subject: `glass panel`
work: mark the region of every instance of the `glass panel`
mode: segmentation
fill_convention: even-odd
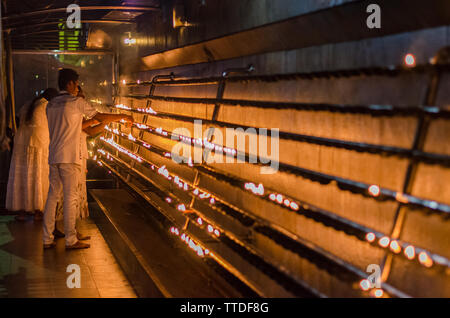
[[[58,70],[62,68],[71,68],[77,71],[80,75],[79,81],[88,101],[92,102],[94,106],[112,104],[112,55],[74,55],[52,54],[16,54],[14,57],[14,80],[16,103],[16,114],[19,112],[21,107],[49,87],[53,87],[58,89]],[[76,50],[76,47],[70,48],[69,49]]]

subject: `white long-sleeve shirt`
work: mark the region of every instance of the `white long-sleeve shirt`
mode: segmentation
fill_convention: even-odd
[[[60,95],[51,100],[47,107],[48,126],[50,138],[49,153],[49,164],[68,163],[80,164],[83,159],[83,151],[81,143],[82,122],[84,117],[89,119],[95,116],[97,112],[93,106],[80,97],[75,97],[64,91],[61,91]]]

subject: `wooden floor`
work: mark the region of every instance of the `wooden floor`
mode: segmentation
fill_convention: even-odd
[[[113,297],[130,298],[136,298],[135,293],[115,259],[97,227],[90,219],[79,221],[79,230],[84,234],[91,235],[91,249],[82,250],[66,251],[64,239],[58,239],[56,249],[43,250],[42,243],[42,222],[33,222],[32,218],[23,223],[14,220],[14,216],[8,215],[0,215],[0,297],[18,297],[23,298],[27,297],[66,298],[109,298]],[[67,287],[67,279],[71,273],[65,272],[69,264],[78,264],[81,270],[81,288],[71,289]]]

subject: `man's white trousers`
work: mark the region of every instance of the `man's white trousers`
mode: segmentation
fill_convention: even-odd
[[[77,240],[75,225],[78,211],[78,186],[81,170],[81,166],[73,163],[50,164],[50,183],[48,196],[44,212],[43,229],[43,240],[44,244],[49,244],[53,242],[54,238],[53,233],[55,226],[56,209],[58,201],[62,192],[64,198],[63,203],[64,224],[65,240],[66,246],[75,244]]]

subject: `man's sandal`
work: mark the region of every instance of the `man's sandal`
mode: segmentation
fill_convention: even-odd
[[[77,238],[79,241],[84,240],[90,240],[91,236],[82,234],[83,233],[77,232]]]
[[[64,247],[67,249],[65,250],[79,249],[83,249],[90,248],[90,244],[83,243],[79,241],[78,240],[75,244]]]

